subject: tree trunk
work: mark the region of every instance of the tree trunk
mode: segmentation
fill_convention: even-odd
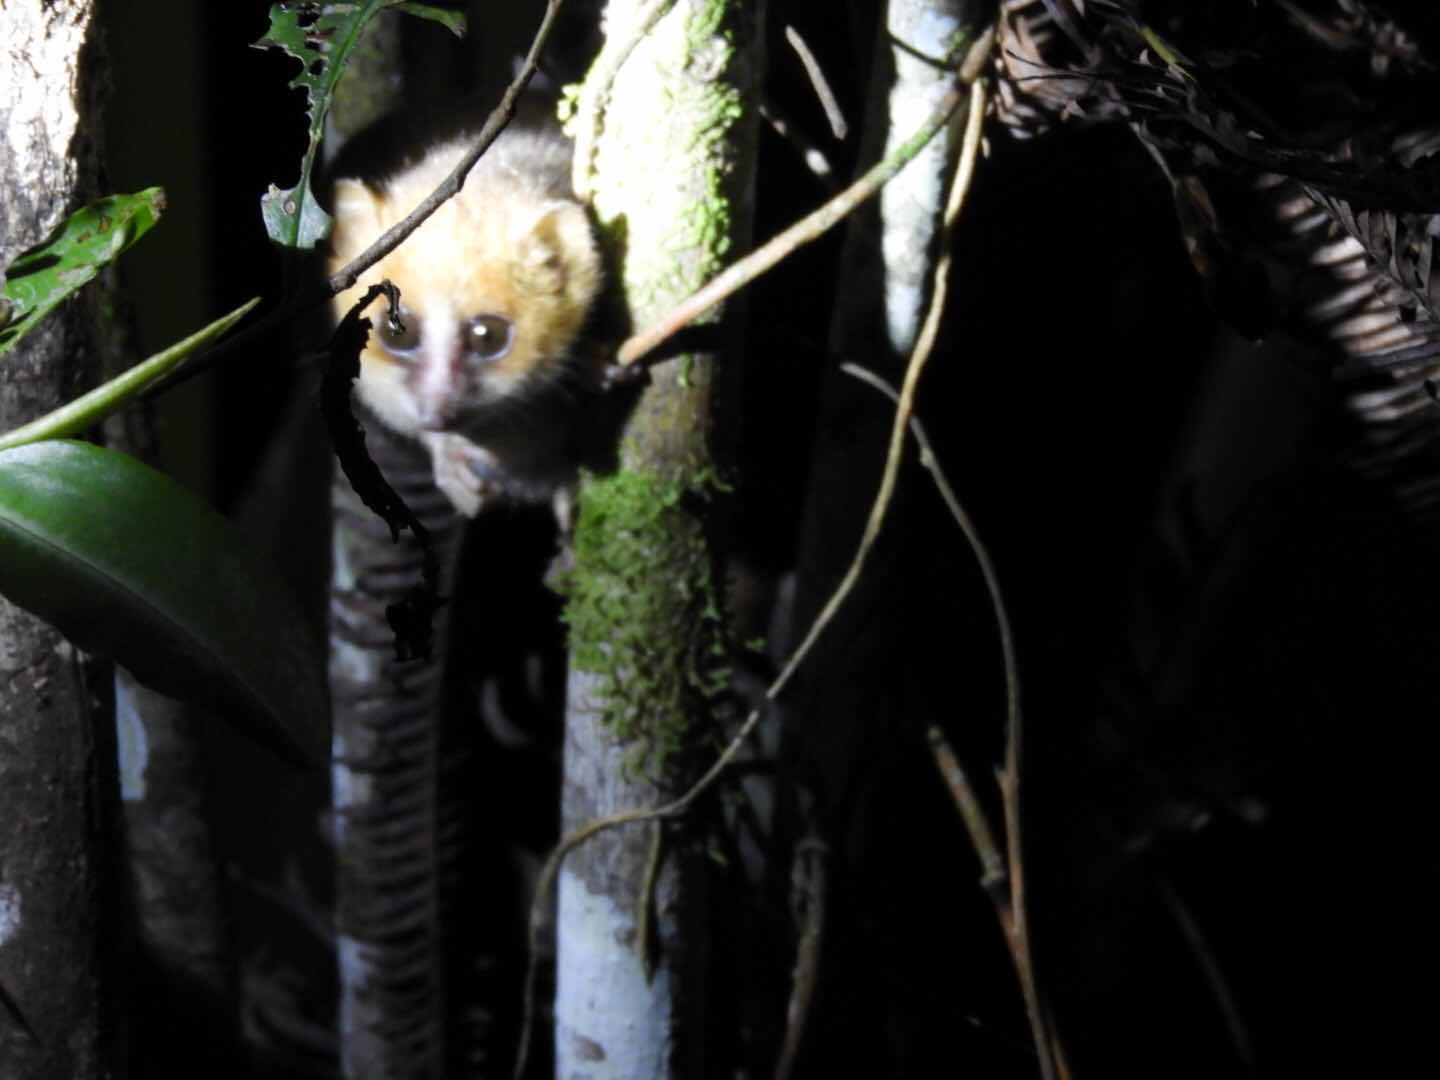
[[[585,479],[581,493],[568,617],[572,638],[562,806],[564,832],[619,810],[662,803],[686,789],[699,740],[715,734],[716,689],[724,683],[724,638],[711,535],[713,501],[723,486],[715,444],[732,386],[715,354],[696,352],[658,363],[623,434],[618,473]],[[605,11],[609,38],[581,96],[576,172],[593,191],[593,205],[612,254],[618,258],[628,316],[636,328],[651,323],[720,269],[749,240],[756,86],[761,68],[761,4],[679,0],[644,34],[641,19],[664,4],[613,0]],[[651,827],[602,832],[570,855],[559,876],[556,1075],[629,1078],[704,1076],[706,1065],[702,1038],[707,940],[704,865],[692,829],[666,829],[663,839]]]
[[[841,1053],[810,1068],[838,1067],[898,1075],[921,1071],[923,1032],[936,1029],[925,1017],[935,998],[918,993],[930,960],[888,932],[914,922],[917,908],[890,883],[905,874],[903,841],[917,826],[904,820],[911,793],[900,766],[919,744],[919,730],[904,723],[914,712],[904,673],[937,625],[951,626],[954,613],[923,614],[926,600],[903,585],[916,579],[913,554],[898,549],[896,519],[908,511],[904,482],[860,581],[799,673],[796,689],[785,703],[785,728],[799,777],[813,788],[813,820],[798,824],[799,836],[819,836],[836,863],[823,877],[830,883],[815,1029],[856,1031]],[[963,107],[919,154],[848,222],[830,338],[830,357],[871,369],[898,387],[928,305],[948,182],[955,166],[965,115]],[[874,391],[835,366],[824,380],[801,534],[795,626],[809,628],[852,562],[878,488],[892,426],[893,408]],[[914,133],[952,86],[958,64],[989,6],[976,0],[889,0],[871,72],[860,169],[889,155]]]
[[[0,1076],[13,1080],[108,1076],[100,947],[101,836],[113,763],[97,745],[97,731],[83,658],[48,625],[0,598]],[[41,241],[71,212],[98,194],[98,101],[92,4],[86,0],[10,0],[0,11],[0,38],[6,59],[0,66],[0,266],[8,265],[23,249]],[[0,362],[0,431],[32,419],[73,397],[94,379],[97,354],[95,306],[84,296],[55,312]]]
[[[443,607],[435,622],[437,649],[432,658],[399,660],[384,611],[422,581],[422,553],[408,531],[396,544],[384,523],[362,504],[338,469],[332,491],[335,529],[330,608],[330,680],[334,717],[332,781],[335,818],[337,955],[340,985],[339,1034],[341,1073],[349,1080],[446,1075],[447,1037],[441,899],[440,740],[448,614]],[[442,560],[440,595],[454,596],[456,560],[464,522],[432,484],[428,460],[417,446],[405,445],[372,426],[367,446],[393,486],[429,530]]]

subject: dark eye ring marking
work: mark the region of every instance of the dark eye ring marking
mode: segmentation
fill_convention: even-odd
[[[510,320],[498,315],[478,315],[469,320],[464,331],[464,348],[469,355],[481,360],[496,360],[507,354],[513,345],[514,327]]]
[[[421,340],[419,320],[414,313],[401,307],[394,318],[387,316],[381,320],[378,332],[383,347],[392,354],[398,356],[409,356],[419,347]]]

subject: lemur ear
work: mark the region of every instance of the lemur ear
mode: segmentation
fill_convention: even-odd
[[[357,251],[374,240],[380,231],[378,210],[379,197],[362,181],[347,178],[337,180],[334,186],[333,199],[334,225],[331,242],[332,250],[338,253],[353,250]]]
[[[589,220],[584,208],[576,202],[558,201],[546,205],[517,240],[515,251],[515,272],[519,283],[529,291],[551,294],[569,293],[577,302],[588,304],[599,286],[600,262]]]

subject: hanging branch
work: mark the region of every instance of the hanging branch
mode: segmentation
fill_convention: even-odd
[[[709,310],[752,282],[801,247],[819,238],[881,190],[947,123],[966,95],[965,86],[975,82],[988,57],[995,33],[990,27],[975,40],[962,64],[956,85],[942,98],[928,118],[909,140],[829,201],[721,273],[655,323],[632,336],[619,347],[615,363],[624,367],[641,359]]]

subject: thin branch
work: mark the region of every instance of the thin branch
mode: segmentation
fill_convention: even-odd
[[[663,825],[657,821],[651,823],[651,837],[637,900],[637,922],[635,947],[647,980],[653,980],[659,959],[655,928],[656,904],[655,890],[658,884],[664,848]]]
[[[1014,930],[1008,887],[1009,875],[988,818],[956,754],[940,728],[932,725],[925,733],[943,780],[951,793],[982,865],[982,886],[994,897],[1002,926],[1009,942]],[[925,428],[918,417],[910,417],[910,430],[920,449],[920,463],[931,473],[932,479],[973,551],[987,588],[1001,646],[1006,690],[1008,722],[1012,727],[1020,722],[1020,680],[1011,624],[994,565],[971,518],[960,503],[937,458]],[[879,391],[898,404],[899,393],[875,373],[848,362],[841,369]]]
[[[520,71],[507,88],[499,104],[488,117],[475,143],[445,180],[404,218],[385,232],[363,252],[324,283],[322,300],[353,287],[360,274],[390,253],[446,201],[458,194],[472,168],[513,118],[520,96],[538,68],[538,60],[564,0],[547,0],[546,10]]]
[[[1240,1058],[1245,1065],[1253,1068],[1254,1060],[1253,1043],[1219,962],[1193,914],[1172,886],[1165,880],[1158,883],[1162,898],[1170,911],[1180,931],[1190,946],[1212,991]]]
[[[973,520],[963,507],[939,462],[924,426],[917,416],[910,419],[911,432],[920,449],[920,462],[931,474],[932,480],[972,550],[990,599],[1001,650],[1006,692],[1007,728],[1013,732],[1021,722],[1021,686],[1012,626],[1000,585],[998,572]],[[842,364],[842,370],[874,387],[897,403],[900,396],[889,384],[872,372],[852,363]]]
[[[794,855],[794,888],[803,907],[799,914],[800,932],[797,944],[791,995],[787,1007],[786,1030],[774,1074],[774,1080],[788,1080],[794,1069],[819,980],[820,960],[826,922],[827,873],[829,853],[825,844],[812,835],[797,845]]]
[[[145,396],[163,392],[208,370],[223,357],[251,344],[289,322],[295,317],[355,285],[360,275],[393,251],[407,238],[441,205],[460,191],[469,172],[514,117],[519,98],[538,69],[538,59],[546,44],[564,0],[547,0],[545,13],[520,70],[505,91],[500,102],[487,118],[474,144],[449,175],[403,219],[390,228],[354,259],[321,283],[304,291],[258,322],[201,356],[171,377],[153,385]]]
[[[797,665],[797,659],[808,652],[855,586],[884,521],[897,483],[906,429],[912,413],[918,381],[931,354],[937,337],[944,300],[950,259],[947,244],[942,240],[942,255],[937,262],[931,302],[908,363],[899,397],[881,482],[855,556],[845,574],[777,681],[787,681]],[[986,98],[983,82],[977,80],[969,86],[970,109],[958,167],[945,213],[945,229],[948,234],[957,218],[972,179],[978,150]]]
[[[1009,919],[1001,917],[1015,962],[1043,1080],[1053,1080],[1064,1073],[1063,1058],[1037,990],[1027,924],[1021,855],[1019,804],[1019,764],[1022,733],[1018,673],[1011,631],[993,565],[971,522],[946,483],[941,491],[975,552],[992,600],[1001,639],[1007,683],[1007,764],[1000,783],[1005,814],[1010,888]],[[880,493],[886,498],[895,481],[906,427],[911,422],[916,382],[936,338],[945,298],[950,260],[948,241],[971,179],[980,144],[985,98],[983,82],[972,84],[972,98],[959,167],[946,210],[940,257],[935,268],[932,299],[898,395],[894,428]],[[830,604],[847,592],[859,575],[860,556],[866,552],[880,523],[873,512],[860,552]],[[847,364],[845,369],[853,375],[862,370]]]
[[[981,886],[994,898],[998,918],[1008,940],[1013,934],[1012,918],[1008,900],[1008,874],[987,815],[957,755],[940,727],[932,724],[925,733],[938,769],[952,797],[981,864]]]
[[[759,105],[760,115],[777,135],[792,146],[808,169],[830,190],[834,191],[837,185],[834,171],[827,157],[819,147],[798,129],[769,100],[762,100]]]
[[[965,84],[972,84],[982,69],[993,43],[993,28],[987,28],[971,47],[961,67],[958,81],[945,95],[925,122],[909,140],[829,201],[739,261],[727,268],[656,322],[623,342],[617,354],[616,364],[624,367],[642,358],[712,308],[766,272],[798,248],[818,238],[847,217],[895,176],[946,123],[965,97]]]
[[[817,59],[795,27],[787,24],[784,30],[787,41],[800,59],[825,114],[836,141],[842,141],[848,136],[848,126],[835,95],[824,75]]]

